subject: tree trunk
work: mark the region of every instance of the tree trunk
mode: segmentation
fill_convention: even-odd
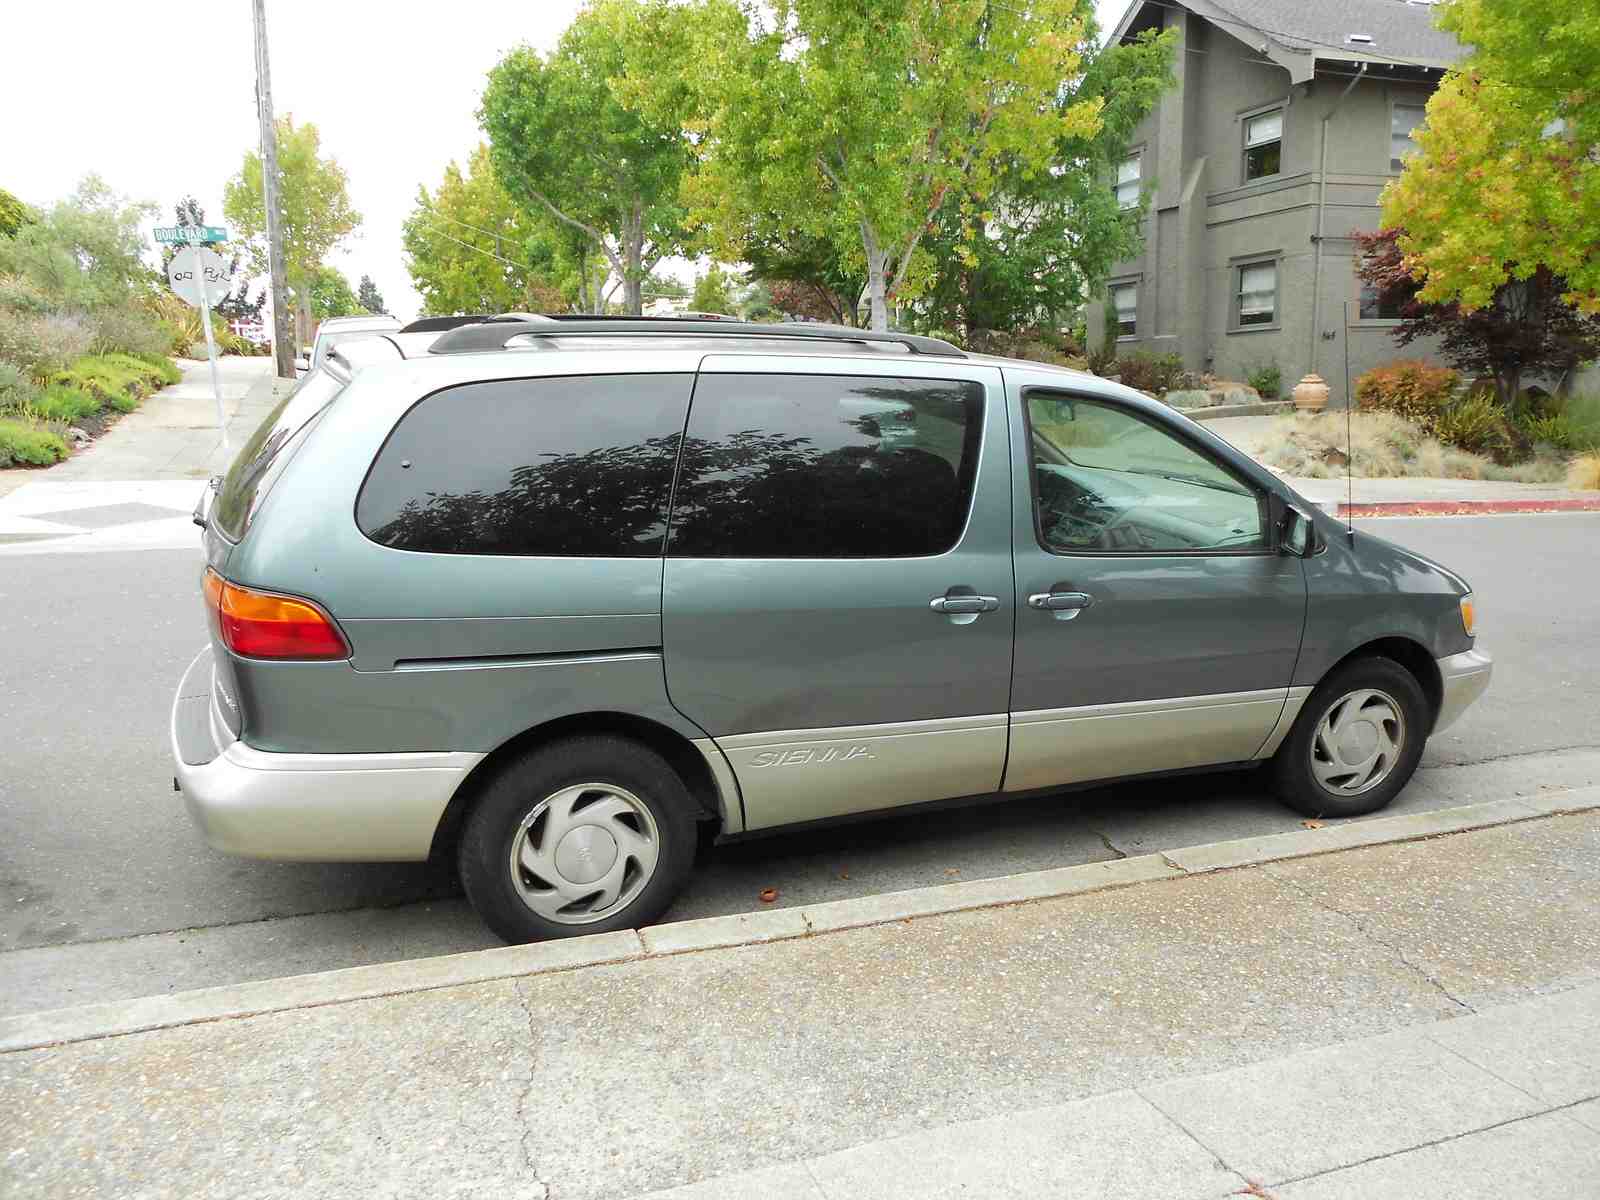
[[[297,343],[303,346],[309,344],[312,339],[312,316],[310,306],[309,289],[302,289],[297,298],[298,302],[297,307]]]
[[[872,329],[885,332],[889,328],[886,298],[886,256],[880,245],[875,231],[869,222],[862,221],[861,228],[867,267]]]

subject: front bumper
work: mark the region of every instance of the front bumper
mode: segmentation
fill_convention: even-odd
[[[212,650],[208,647],[191,663],[174,701],[169,729],[176,776],[191,816],[213,848],[242,857],[302,861],[419,861],[426,858],[444,808],[466,775],[485,756],[470,752],[324,754],[274,753],[257,750],[234,738],[221,718],[212,680]]]
[[[1487,688],[1491,678],[1493,665],[1492,658],[1485,652],[1474,649],[1437,660],[1442,682],[1442,695],[1440,707],[1433,729],[1435,734],[1453,724]]]

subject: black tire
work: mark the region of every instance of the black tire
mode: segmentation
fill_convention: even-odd
[[[1352,817],[1375,812],[1387,806],[1409,781],[1418,764],[1432,723],[1432,712],[1420,685],[1409,670],[1389,658],[1374,656],[1349,661],[1327,676],[1309,696],[1293,727],[1271,762],[1274,790],[1280,800],[1290,808],[1310,817]],[[1322,722],[1336,703],[1351,693],[1368,688],[1394,700],[1403,718],[1402,736],[1394,762],[1380,782],[1357,794],[1341,794],[1326,787],[1313,771],[1313,744]]]
[[[490,929],[510,944],[636,928],[657,919],[677,895],[692,870],[696,845],[696,808],[682,780],[664,758],[637,742],[614,736],[579,737],[534,749],[505,764],[484,787],[465,822],[458,848],[459,877],[468,898]],[[569,789],[588,783],[607,784],[623,789],[647,808],[657,852],[654,868],[630,898],[625,888],[614,907],[596,918],[572,922],[548,919],[530,907],[513,875],[510,856],[526,818],[537,806]],[[523,885],[536,886],[538,877],[523,875]]]

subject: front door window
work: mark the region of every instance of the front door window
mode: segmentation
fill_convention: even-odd
[[[1257,492],[1207,455],[1163,429],[1119,407],[1092,400],[1031,391],[1027,403],[1031,439],[1036,526],[1042,547],[1057,553],[1153,553],[1264,550],[1266,543],[1262,501]]]

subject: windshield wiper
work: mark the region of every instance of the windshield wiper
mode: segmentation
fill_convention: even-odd
[[[1128,473],[1159,477],[1177,482],[1182,482],[1224,492],[1233,495],[1243,495],[1247,494],[1232,486],[1213,480],[1198,476],[1175,472],[1169,472],[1149,469],[1127,468]]]

